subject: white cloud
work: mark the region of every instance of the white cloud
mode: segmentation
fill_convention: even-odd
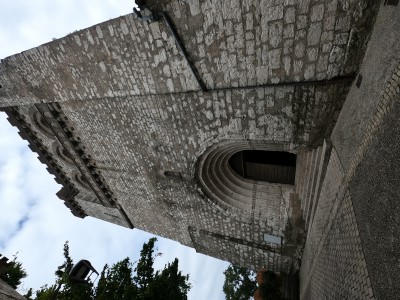
[[[85,1],[73,0],[66,1],[62,0],[39,0],[33,1],[15,0],[13,1],[1,1],[0,4],[0,37],[1,44],[0,57],[1,58],[35,47],[48,42],[53,38],[60,38],[76,30],[80,30],[106,20],[126,14],[131,13],[135,2],[131,0],[110,0],[106,1],[86,0]]]

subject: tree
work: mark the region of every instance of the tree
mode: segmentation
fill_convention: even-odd
[[[74,265],[69,253],[69,247],[68,240],[64,245],[64,261],[57,269],[55,273],[56,279],[53,285],[45,285],[36,291],[36,298],[32,297],[32,289],[25,295],[27,299],[32,300],[127,300],[135,299],[142,300],[187,300],[187,294],[190,289],[189,279],[189,275],[183,275],[179,269],[179,262],[177,258],[159,271],[154,271],[154,260],[162,253],[156,253],[154,248],[157,238],[151,238],[148,242],[144,244],[140,253],[140,259],[136,262],[132,263],[128,257],[114,264],[110,267],[106,264],[103,268],[96,288],[92,282],[82,283],[73,282],[69,277],[69,273]],[[15,266],[23,270],[19,262]]]
[[[153,237],[148,242],[144,244],[140,253],[140,258],[135,269],[137,275],[133,277],[136,284],[140,289],[145,289],[153,281],[154,277],[154,270],[153,266],[155,258],[154,255],[154,245],[157,239]]]
[[[114,264],[110,269],[107,264],[104,267],[99,280],[95,295],[95,300],[112,300],[129,299],[133,299],[137,298],[138,290],[137,286],[133,283],[132,272],[132,264],[128,258]]]
[[[65,260],[62,265],[58,267],[55,273],[56,277],[56,283],[50,287],[46,285],[36,292],[36,300],[51,300],[55,298],[55,295],[57,295],[57,300],[88,300],[93,299],[93,285],[90,281],[87,283],[75,283],[71,281],[68,275],[73,266],[73,261],[69,253],[69,245],[67,240],[64,245],[63,253]]]
[[[40,288],[40,289],[36,291],[36,298],[33,299],[38,300],[50,300],[54,294],[54,292],[55,286],[50,286],[50,287],[47,285],[45,285]]]
[[[144,244],[140,253],[140,257],[134,270],[132,272],[133,263],[127,258],[115,264],[110,269],[106,264],[101,274],[94,299],[99,300],[128,300],[132,299],[147,300],[186,300],[190,285],[188,282],[189,276],[182,275],[178,267],[178,258],[171,263],[165,266],[163,270],[155,272],[153,266],[155,259],[161,253],[156,253],[154,248],[157,238],[151,238],[148,242]]]
[[[235,265],[230,265],[224,272],[225,277],[225,281],[223,286],[223,290],[226,296],[226,300],[247,300],[252,298],[256,289],[255,272],[246,268]]]
[[[28,300],[33,300],[32,295],[33,297],[33,290],[34,289],[30,288],[25,295],[22,295]]]
[[[144,299],[149,300],[153,299],[174,300],[187,300],[187,293],[190,289],[190,284],[188,283],[189,275],[183,276],[178,269],[178,259],[176,258],[173,262],[168,264],[161,272],[156,272],[154,279],[147,287],[142,295],[140,299]]]
[[[0,273],[0,279],[2,280],[10,286],[15,289],[21,284],[23,277],[24,279],[27,275],[27,274],[21,263],[17,259],[17,254],[15,254],[12,261],[8,263],[6,267],[5,268],[4,272]]]

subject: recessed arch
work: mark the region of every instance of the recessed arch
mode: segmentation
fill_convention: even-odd
[[[70,165],[74,165],[73,161],[70,156],[70,155],[66,149],[56,141],[55,140],[52,146],[53,150],[58,156],[58,157],[66,163]]]
[[[85,189],[89,190],[91,189],[89,184],[86,178],[81,174],[77,172],[76,171],[73,175],[74,181],[80,186]]]
[[[235,154],[244,151],[278,151],[285,152],[285,145],[277,144],[255,143],[250,143],[246,140],[238,141],[234,140],[230,141],[229,140],[218,143],[207,149],[199,160],[197,174],[199,182],[203,192],[218,206],[223,210],[241,220],[250,223],[260,220],[266,221],[268,226],[272,227],[274,232],[282,234],[286,225],[290,194],[294,193],[294,186],[291,184],[261,181],[243,177],[236,172],[229,161]],[[295,154],[289,153],[291,158],[295,158]]]
[[[40,132],[44,134],[48,137],[54,139],[55,137],[53,133],[46,120],[41,114],[35,107],[31,107],[30,112],[30,117],[33,122],[36,126],[36,127]]]

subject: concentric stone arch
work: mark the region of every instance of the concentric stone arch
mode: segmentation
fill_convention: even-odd
[[[200,160],[198,165],[197,176],[203,192],[219,207],[227,213],[245,222],[251,223],[259,221],[267,221],[268,225],[282,233],[283,227],[286,222],[290,194],[294,192],[294,186],[287,184],[263,182],[244,178],[237,174],[229,164],[229,160],[232,155],[243,150],[287,151],[287,145],[243,140],[228,140],[217,143],[205,151]]]

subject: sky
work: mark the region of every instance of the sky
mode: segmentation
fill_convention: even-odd
[[[9,124],[5,114],[0,112],[0,253],[11,259],[18,251],[18,258],[22,263],[28,274],[19,291],[23,293],[31,287],[35,290],[46,284],[54,284],[54,272],[63,261],[62,250],[65,241],[69,241],[71,258],[76,262],[82,259],[88,259],[99,272],[105,263],[112,264],[129,256],[133,262],[137,260],[141,247],[152,235],[136,229],[132,230],[89,217],[82,219],[74,217],[55,194],[61,188],[38,160],[37,155],[28,148],[27,143],[19,137],[18,130]],[[132,12],[134,0],[37,0],[33,1],[19,0],[6,1],[2,0],[0,4],[0,59],[4,58],[50,41],[54,38],[60,38],[72,32]],[[189,273],[192,286],[189,296],[189,300],[215,300],[224,299],[222,288],[224,277],[223,272],[229,264],[197,253],[194,249],[183,246],[176,242],[158,237],[157,248],[163,255],[156,260],[155,267],[159,269],[178,256],[183,273]]]

